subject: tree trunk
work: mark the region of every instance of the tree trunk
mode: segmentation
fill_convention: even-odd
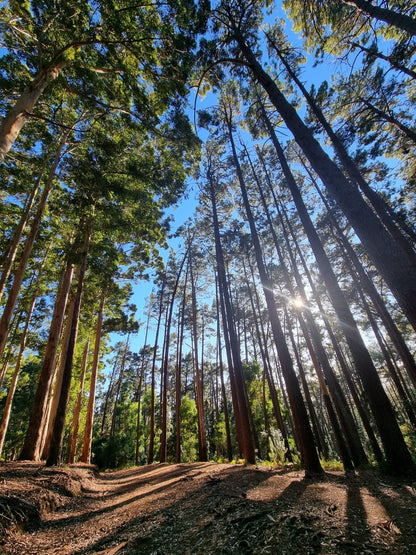
[[[40,187],[41,179],[46,168],[48,158],[46,158],[44,162],[39,176],[34,187],[28,196],[25,206],[18,225],[14,231],[13,236],[8,251],[3,264],[1,264],[2,268],[2,272],[0,282],[0,301],[1,301],[9,275],[10,275],[19,245],[29,219],[31,210],[33,206],[36,195]]]
[[[113,454],[115,457],[114,442],[114,437],[116,429],[117,412],[118,404],[120,393],[125,371],[126,362],[129,351],[130,332],[129,331],[126,341],[120,365],[120,369],[115,395],[114,401],[114,405],[112,411],[112,415],[110,431],[109,438],[109,449],[110,453],[111,467],[115,466],[115,460]]]
[[[232,124],[229,119],[227,123],[229,140],[231,145],[234,164],[236,170],[245,209],[250,228],[258,269],[268,310],[269,319],[278,353],[283,374],[287,389],[297,435],[300,445],[302,463],[306,473],[319,473],[323,472],[316,449],[307,413],[289,351],[279,319],[273,291],[273,284],[267,274],[263,259],[261,248],[241,169],[236,152],[232,132]]]
[[[90,345],[90,335],[89,335],[85,346],[81,366],[80,387],[75,404],[72,422],[72,430],[69,438],[68,447],[68,464],[74,464],[76,455],[80,416],[82,405],[82,400],[84,392],[84,384]]]
[[[15,367],[11,383],[9,387],[0,427],[0,458],[2,451],[4,442],[7,431],[14,395],[17,384],[26,343],[31,318],[37,298],[37,287],[36,287],[27,315],[24,329],[22,335],[20,348]],[[39,270],[38,277],[39,278],[41,269]]]
[[[181,407],[182,385],[181,383],[182,379],[182,357],[184,336],[185,320],[186,295],[189,267],[189,257],[188,259],[185,275],[185,278],[183,288],[183,294],[181,306],[178,317],[178,341],[176,365],[175,378],[175,414],[176,436],[176,446],[175,450],[176,458],[175,456],[176,463],[181,463],[181,418],[180,411]]]
[[[250,432],[250,425],[246,403],[245,384],[239,347],[232,316],[232,308],[227,286],[225,270],[225,264],[220,237],[218,216],[215,195],[214,181],[210,168],[207,174],[210,190],[210,196],[212,205],[217,269],[219,289],[222,311],[222,315],[229,367],[237,436],[240,450],[246,460],[250,464],[255,464],[255,453],[253,439]]]
[[[139,451],[140,429],[141,400],[143,379],[144,379],[146,368],[146,356],[147,342],[149,326],[150,323],[151,311],[149,307],[149,312],[147,318],[146,328],[143,348],[142,349],[142,361],[138,386],[137,391],[138,408],[137,409],[136,431],[135,454],[135,466],[138,466],[139,462]]]
[[[48,402],[48,395],[51,383],[58,344],[61,333],[67,300],[71,283],[73,272],[73,265],[68,258],[65,270],[61,281],[56,300],[43,362],[42,369],[40,374],[27,430],[23,447],[19,457],[20,460],[30,460],[39,461],[40,459],[42,424],[46,415],[45,413]]]
[[[395,415],[367,349],[358,330],[356,323],[339,285],[316,231],[310,218],[276,135],[267,118],[266,123],[280,162],[287,185],[291,193],[304,228],[318,264],[321,277],[326,286],[335,311],[353,358],[355,367],[362,381],[383,442],[388,467],[391,472],[397,472],[400,467],[402,472],[413,472],[414,465],[395,417]]]
[[[48,458],[55,419],[59,404],[65,365],[66,356],[68,351],[69,340],[71,331],[73,314],[76,300],[75,295],[72,296],[74,297],[70,300],[67,312],[66,322],[64,328],[59,357],[59,361],[54,379],[51,381],[50,398],[47,418],[45,418],[41,453],[41,459],[45,460]],[[78,276],[74,277],[77,281]]]
[[[351,462],[348,452],[348,448],[351,454],[352,460],[357,467],[368,464],[367,458],[363,448],[351,413],[337,379],[332,369],[321,340],[320,333],[311,311],[307,308],[308,304],[305,291],[292,250],[291,251],[285,229],[282,225],[282,230],[285,238],[292,267],[292,272],[294,276],[298,290],[305,303],[304,313],[305,311],[306,323],[299,309],[297,316],[316,371],[330,420],[334,428],[334,432],[340,455],[346,467],[351,468]],[[267,203],[262,189],[258,181],[250,160],[251,167],[254,174],[269,226],[271,231],[285,281],[291,297],[295,299],[295,291],[291,281],[291,277],[285,262],[283,255],[270,215]],[[270,180],[265,167],[263,166],[266,173],[266,181],[271,189]],[[344,445],[345,441],[339,428],[340,424],[349,448]],[[339,424],[336,417],[333,406],[338,416]],[[309,338],[309,333],[312,340],[312,344]]]
[[[202,396],[203,385],[200,374],[198,352],[197,319],[197,312],[196,289],[192,261],[192,256],[190,255],[189,271],[191,286],[192,312],[192,325],[193,347],[194,355],[193,359],[194,371],[194,376],[197,404],[198,429],[199,459],[201,461],[207,461],[208,456],[204,419],[203,394]]]
[[[380,21],[383,21],[388,24],[411,34],[412,35],[416,35],[416,21],[412,17],[398,13],[390,9],[377,6],[366,0],[340,0],[346,4],[355,7],[360,11]]]
[[[281,411],[278,397],[274,382],[272,377],[270,361],[267,350],[267,342],[263,323],[261,317],[257,318],[255,313],[260,314],[260,301],[256,290],[254,286],[254,296],[256,300],[256,305],[254,302],[253,294],[249,284],[246,269],[243,261],[244,273],[254,319],[255,321],[255,327],[264,368],[264,373],[266,378],[277,424],[283,438],[286,451],[285,456],[291,463],[293,459],[290,448],[286,428]],[[251,275],[254,283],[254,274],[252,266],[248,258]]]
[[[367,274],[353,248],[337,222],[331,213],[330,208],[318,185],[314,179],[314,185],[327,210],[333,230],[333,236],[346,252],[345,261],[349,266],[351,275],[355,275],[351,267],[354,267],[359,279],[361,285],[364,290],[371,299],[385,327],[396,350],[399,355],[408,374],[416,388],[416,363],[403,337],[386,307],[384,302],[373,283]]]
[[[228,462],[232,460],[232,449],[230,425],[229,418],[227,398],[225,388],[223,363],[221,339],[220,326],[220,309],[219,294],[218,279],[216,279],[216,309],[217,331],[217,348],[219,369],[220,377],[222,401],[223,405],[225,426],[226,436],[226,444]]]
[[[69,396],[72,376],[73,362],[77,337],[82,294],[83,290],[85,273],[87,266],[87,257],[91,234],[89,226],[86,227],[83,247],[74,306],[72,318],[72,322],[65,359],[65,363],[58,407],[55,417],[53,430],[51,440],[49,455],[46,461],[46,466],[54,466],[60,464],[61,461],[66,412]]]
[[[39,70],[32,82],[26,87],[14,106],[7,112],[0,125],[0,163],[2,163],[6,155],[12,146],[23,126],[29,118],[34,107],[48,84],[57,78],[64,66],[64,62],[60,62],[45,67]]]
[[[84,433],[82,453],[81,458],[81,462],[88,464],[90,464],[91,454],[91,448],[93,424],[95,399],[96,384],[97,378],[102,327],[104,308],[105,296],[105,292],[103,291],[98,313],[95,336],[94,352],[91,373],[89,394],[86,421]]]
[[[158,342],[159,334],[163,311],[164,290],[165,286],[165,281],[164,279],[160,291],[159,312],[155,337],[152,365],[151,378],[151,396],[150,419],[149,442],[147,464],[151,464],[153,462],[154,454],[154,446],[155,424],[155,374],[157,354]]]

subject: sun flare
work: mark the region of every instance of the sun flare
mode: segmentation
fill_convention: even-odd
[[[300,309],[304,307],[304,305],[303,301],[301,297],[294,297],[291,302],[293,307],[296,309]]]

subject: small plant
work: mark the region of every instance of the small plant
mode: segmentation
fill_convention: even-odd
[[[322,468],[327,471],[327,470],[331,471],[343,471],[344,469],[343,465],[341,461],[336,459],[326,460],[321,459],[321,462]]]

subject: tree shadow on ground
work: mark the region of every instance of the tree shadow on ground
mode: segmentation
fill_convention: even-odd
[[[138,518],[133,518],[97,542],[76,552],[76,555],[84,555],[96,552],[110,546],[120,545],[120,553],[158,553],[162,554],[193,553],[253,553],[253,543],[258,547],[266,544],[269,539],[274,539],[271,530],[278,523],[273,515],[280,512],[284,518],[284,509],[296,504],[312,480],[307,479],[293,481],[280,477],[288,486],[281,492],[277,489],[267,501],[256,500],[256,492],[274,473],[262,472],[239,467],[235,467],[220,473],[220,477],[212,476],[187,492],[186,496],[173,503],[167,499],[165,504]],[[306,527],[301,515],[300,520],[282,522],[281,526],[289,533],[298,534],[300,526]]]
[[[75,516],[67,517],[46,521],[43,526],[45,528],[61,528],[92,519],[100,515],[111,512],[122,507],[126,507],[140,500],[152,495],[159,494],[167,490],[180,483],[182,479],[179,476],[190,474],[191,470],[181,469],[180,471],[168,473],[159,476],[157,483],[168,481],[170,483],[154,487],[140,494],[128,497],[126,500],[110,504],[106,504],[103,508],[89,511],[84,509],[81,513]],[[101,496],[101,500],[105,503],[111,498],[121,495],[125,495],[136,490],[145,484],[141,483],[136,485],[133,483],[126,489],[122,487],[115,490],[112,494]]]
[[[63,552],[74,555],[114,553],[121,555],[170,555],[267,554],[282,555],[317,554],[332,555],[366,553],[397,555],[413,555],[416,551],[415,530],[416,499],[412,485],[404,480],[389,481],[374,472],[355,474],[331,472],[320,478],[304,478],[304,472],[293,470],[289,472],[263,467],[248,467],[241,465],[218,465],[213,462],[176,465],[154,465],[97,476],[85,475],[85,485],[92,488],[90,494],[65,498],[62,506],[40,523],[35,534],[24,532],[8,541],[6,553],[39,555]],[[43,496],[50,491],[33,485],[40,473],[34,468],[34,479],[23,478],[19,488],[11,489],[9,495],[20,495],[24,491],[30,494],[38,492]],[[72,481],[82,474],[69,468],[67,472]],[[16,467],[12,488],[18,474]]]

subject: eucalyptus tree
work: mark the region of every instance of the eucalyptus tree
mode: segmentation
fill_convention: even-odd
[[[29,5],[13,2],[1,8],[2,26],[2,44],[7,53],[2,58],[4,99],[2,107],[3,119],[0,125],[0,160],[4,159],[27,120],[53,119],[53,106],[72,96],[99,109],[114,110],[132,114],[141,121],[153,126],[175,96],[186,94],[185,79],[190,68],[194,32],[202,28],[204,7],[198,8],[193,2],[160,4],[154,3],[138,6],[123,2],[116,6],[111,2],[88,2],[60,0],[56,2],[40,2],[33,0]],[[52,107],[45,113],[45,102],[39,103],[46,95]]]

